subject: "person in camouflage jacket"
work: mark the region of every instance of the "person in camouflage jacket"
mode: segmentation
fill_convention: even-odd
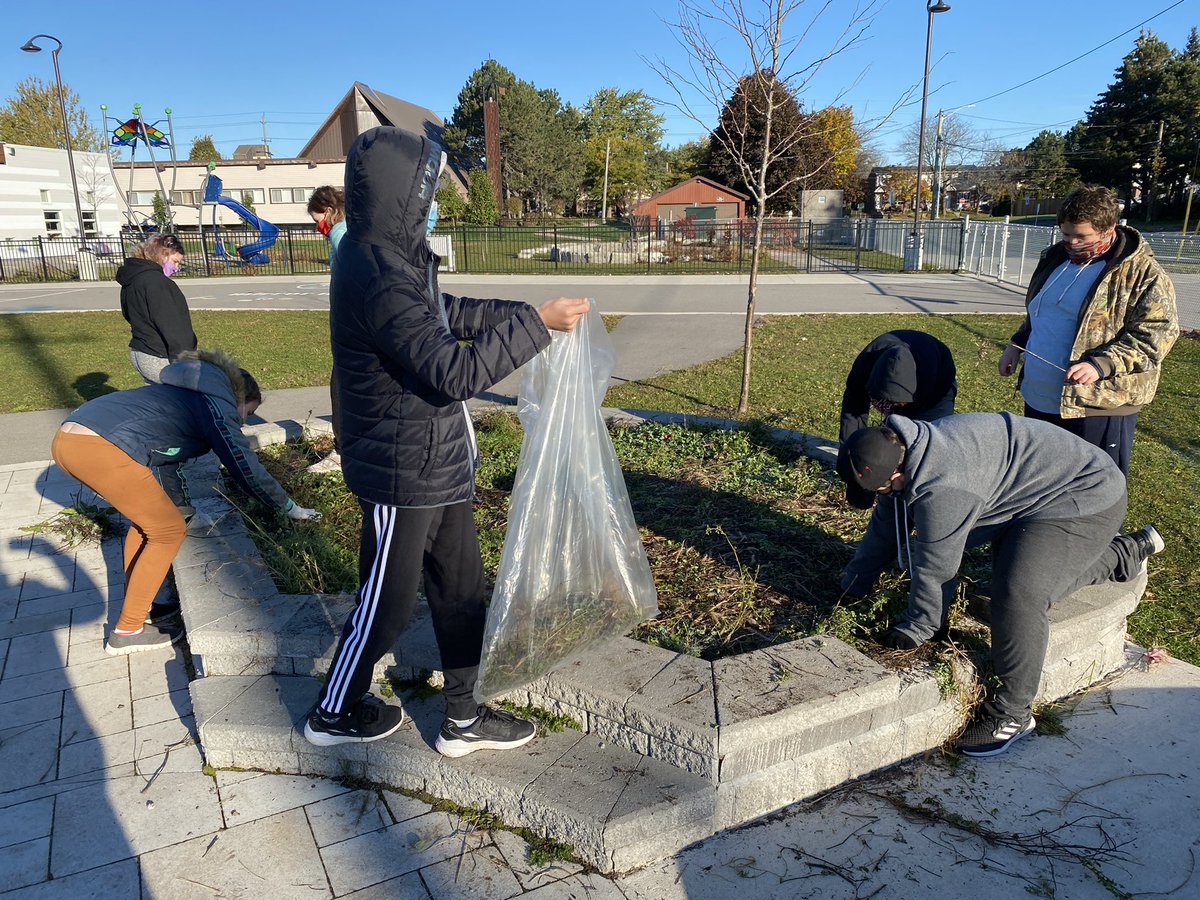
[[[1126,475],[1138,411],[1152,401],[1158,386],[1162,362],[1179,335],[1175,288],[1139,231],[1117,223],[1119,208],[1113,194],[1105,188],[1084,185],[1066,198],[1057,218],[1065,239],[1045,250],[1033,275],[1026,296],[1027,315],[999,360],[1000,375],[1011,376],[1024,353],[1021,389],[1026,404],[1025,415],[1054,422],[1106,450]]]

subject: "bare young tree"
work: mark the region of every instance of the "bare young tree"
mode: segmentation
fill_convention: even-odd
[[[91,208],[94,224],[98,234],[100,230],[100,220],[99,209],[106,201],[115,196],[115,187],[108,171],[108,164],[103,155],[98,153],[76,154],[78,166],[78,180],[83,190],[81,201]],[[81,222],[80,232],[82,236],[85,230]]]
[[[801,151],[821,136],[812,132],[825,128],[815,116],[786,116],[785,111],[796,103],[828,61],[860,44],[875,14],[879,0],[862,0],[838,5],[839,11],[849,9],[844,22],[820,48],[814,35],[834,6],[833,0],[680,0],[677,22],[673,24],[676,40],[688,54],[690,65],[678,68],[660,58],[649,63],[675,96],[662,100],[709,131],[713,110],[723,110],[734,96],[749,107],[740,115],[726,115],[712,132],[713,149],[728,158],[748,189],[755,210],[744,337],[742,381],[737,413],[745,416],[749,407],[753,329],[764,223],[770,201],[816,173],[826,162]],[[806,160],[803,166],[793,165],[797,155]],[[768,177],[789,168],[786,177]],[[838,105],[844,90],[831,104]],[[892,110],[907,100],[907,93]]]

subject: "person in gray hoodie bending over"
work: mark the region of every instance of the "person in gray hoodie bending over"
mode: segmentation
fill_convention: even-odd
[[[899,500],[894,552],[907,551],[911,585],[907,612],[883,637],[883,644],[898,649],[915,649],[945,629],[964,550],[991,541],[994,560],[991,590],[992,665],[999,682],[958,741],[958,750],[968,756],[995,756],[1035,728],[1031,707],[1040,678],[1048,641],[1050,605],[1088,584],[1138,579],[1148,557],[1164,549],[1163,540],[1152,524],[1132,534],[1115,536],[1124,522],[1127,501],[1125,479],[1106,452],[1048,423],[1003,413],[975,413],[925,423],[891,415],[882,426],[858,430],[841,446],[837,465],[852,505],[869,509],[877,495],[891,495]],[[891,559],[893,542],[870,528],[842,576],[842,587],[853,595],[865,595]]]

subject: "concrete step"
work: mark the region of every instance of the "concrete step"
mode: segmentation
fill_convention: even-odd
[[[524,747],[501,754],[483,751],[455,760],[443,758],[432,748],[442,717],[440,698],[404,702],[409,721],[395,734],[380,742],[321,748],[308,744],[299,730],[321,687],[316,679],[294,676],[210,676],[192,682],[191,691],[198,729],[207,761],[212,765],[365,780],[429,794],[500,816],[509,826],[526,827],[572,846],[586,862],[605,872],[624,871],[657,860],[711,833],[716,800],[709,781],[574,730],[540,736]]]

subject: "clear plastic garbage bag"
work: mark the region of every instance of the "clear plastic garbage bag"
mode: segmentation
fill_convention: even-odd
[[[552,344],[525,366],[517,411],[525,432],[511,500],[508,526],[486,625],[476,699],[481,702],[523,686],[557,666],[630,629],[658,612],[656,591],[620,467],[600,409],[615,361],[611,340],[594,305],[571,333],[552,332]]]

